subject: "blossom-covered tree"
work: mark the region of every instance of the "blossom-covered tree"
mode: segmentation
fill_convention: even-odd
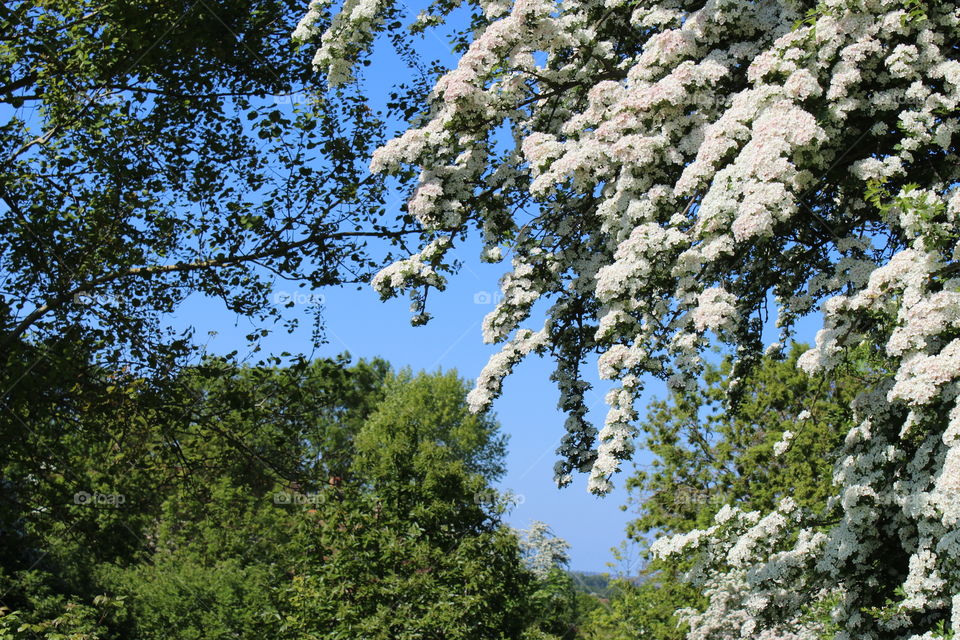
[[[835,469],[837,521],[816,524],[788,498],[769,515],[722,509],[711,527],[656,546],[663,553],[704,550],[704,570],[692,576],[705,584],[711,605],[691,625],[694,637],[811,637],[824,631],[812,610],[831,607],[842,638],[927,638],[960,621],[960,261],[960,164],[957,157],[960,7],[944,0],[605,0],[481,0],[471,5],[473,33],[456,67],[438,79],[423,110],[406,131],[373,154],[372,170],[404,177],[420,169],[406,208],[424,227],[423,250],[381,272],[373,283],[384,297],[411,291],[417,322],[426,320],[426,291],[444,286],[450,249],[474,229],[482,235],[484,260],[512,262],[502,281],[503,299],[484,321],[484,339],[504,346],[480,375],[470,400],[476,410],[489,406],[513,366],[531,352],[552,354],[567,420],[556,477],[564,485],[576,470],[590,473],[590,489],[601,494],[632,448],[637,397],[646,376],[658,376],[678,390],[691,385],[702,367],[701,351],[713,339],[736,356],[735,377],[792,335],[797,319],[820,308],[825,324],[800,367],[829,373],[853,346],[872,345],[883,376],[851,403],[855,420]],[[314,0],[294,37],[319,45],[314,64],[332,84],[348,82],[379,33],[402,29],[391,0],[347,0],[332,20],[325,0]],[[599,433],[587,420],[581,368],[596,355],[601,377],[620,383],[607,397],[611,409]],[[461,2],[437,2],[415,22],[418,28],[439,22]],[[764,344],[763,328],[772,309],[782,334],[776,344]],[[543,327],[525,326],[537,301],[550,301]]]

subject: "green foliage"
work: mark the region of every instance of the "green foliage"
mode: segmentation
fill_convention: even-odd
[[[887,179],[881,180],[875,179],[868,181],[865,196],[866,201],[872,205],[884,216],[908,214],[912,219],[911,230],[922,236],[926,250],[941,252],[948,258],[952,249],[952,239],[949,233],[943,229],[942,223],[946,215],[946,209],[943,203],[931,197],[931,193],[921,190],[917,183],[906,183],[898,194],[891,193]]]
[[[359,430],[355,443],[356,454],[349,476],[357,480],[321,493],[303,533],[305,544],[287,599],[297,604],[283,620],[282,630],[289,638],[518,638],[527,624],[526,589],[533,577],[522,566],[516,537],[499,523],[498,513],[483,503],[491,480],[501,474],[504,441],[492,419],[470,415],[465,404],[465,383],[453,374],[414,376],[406,371],[386,381],[384,399]]]
[[[242,638],[251,640],[271,631],[266,619],[277,611],[272,601],[278,578],[264,562],[248,563],[239,558],[213,556],[189,548],[155,555],[149,564],[138,565],[112,576],[105,576],[113,589],[128,595],[130,603],[127,613],[130,637],[151,640],[171,638],[186,640],[203,640],[207,638]]]
[[[77,628],[77,633],[98,633],[84,626],[108,585],[133,589],[124,572],[140,566],[144,592],[128,604],[128,623],[163,592],[161,575],[145,572],[143,562],[169,568],[165,556],[226,558],[246,548],[248,535],[223,526],[234,515],[248,527],[261,526],[269,510],[244,504],[235,515],[216,511],[229,490],[262,498],[279,483],[325,484],[328,476],[349,468],[352,437],[378,400],[386,367],[382,362],[347,368],[344,363],[268,360],[253,368],[239,368],[229,360],[201,360],[192,330],[173,331],[168,315],[190,296],[222,301],[225,308],[255,322],[248,340],[257,342],[294,302],[272,291],[278,277],[293,289],[363,281],[375,266],[363,248],[368,237],[402,238],[403,224],[387,229],[382,218],[382,184],[368,175],[366,158],[380,139],[381,123],[356,92],[325,93],[309,86],[309,56],[289,41],[303,8],[299,0],[231,0],[216,3],[16,0],[0,5],[0,149],[0,386],[4,411],[0,412],[0,595],[22,624]],[[184,551],[188,532],[204,545]]]
[[[477,476],[487,482],[498,480],[505,471],[502,460],[506,450],[506,438],[498,432],[498,424],[488,415],[479,416],[470,412],[465,399],[470,386],[453,372],[443,374],[414,376],[406,370],[385,380],[385,397],[357,434],[354,470],[374,486],[418,482],[442,489],[443,479],[435,474],[452,472]]]
[[[393,374],[384,362],[296,361],[285,367],[237,368],[225,360],[210,359],[161,385],[132,378],[111,379],[113,405],[100,398],[69,414],[78,427],[53,439],[53,426],[30,435],[58,448],[54,474],[47,455],[5,466],[3,491],[23,502],[21,509],[7,507],[0,588],[7,608],[0,629],[24,638],[62,638],[204,640],[210,638],[519,638],[572,629],[572,588],[564,572],[540,580],[525,566],[517,536],[499,521],[505,507],[490,484],[503,473],[505,440],[493,418],[473,416],[465,405],[466,383],[454,374]]]
[[[697,601],[696,592],[671,575],[667,580],[654,575],[640,584],[623,579],[615,580],[611,585],[611,595],[605,606],[598,606],[591,611],[584,625],[582,636],[585,640],[621,640],[627,638],[649,638],[677,640],[684,638],[688,629],[678,625],[674,615],[678,605]]]
[[[304,7],[300,0],[231,0],[188,4],[175,0],[133,3],[116,0],[13,0],[0,6],[0,155],[0,368],[18,371],[26,351],[37,349],[27,366],[41,356],[79,381],[92,360],[116,371],[128,367],[166,375],[200,350],[189,330],[176,332],[169,324],[170,313],[192,295],[254,320],[248,339],[255,344],[276,321],[292,329],[299,320],[284,313],[301,287],[315,288],[365,280],[379,263],[365,249],[368,238],[380,238],[384,249],[412,230],[383,217],[383,184],[367,172],[367,158],[381,139],[382,123],[354,90],[327,93],[310,85],[310,56],[289,40]],[[273,291],[279,277],[293,292]],[[321,307],[311,304],[317,324]]]
[[[98,640],[109,636],[107,626],[124,608],[124,596],[113,598],[102,595],[93,598],[89,605],[69,601],[62,605],[62,609],[53,618],[27,623],[21,613],[0,607],[0,640],[90,640]]]
[[[442,523],[425,509],[414,515],[397,512],[378,496],[346,488],[325,496],[307,522],[311,526],[303,533],[305,544],[283,607],[285,614],[278,638],[420,638],[424,637],[479,638],[518,637],[525,623],[523,589],[530,579],[519,562],[515,538],[503,528],[452,519]],[[426,528],[423,515],[433,528]]]
[[[627,482],[640,516],[628,526],[629,537],[640,540],[652,532],[683,532],[708,525],[723,504],[735,504],[747,510],[771,510],[785,496],[793,497],[800,506],[822,514],[831,491],[833,453],[850,424],[849,402],[867,374],[849,365],[841,375],[831,379],[810,377],[796,367],[796,361],[807,347],[794,344],[784,359],[768,357],[744,380],[739,381],[740,401],[732,407],[726,400],[731,365],[709,366],[704,375],[704,384],[695,392],[652,403],[643,427],[649,434],[643,445],[656,457],[649,469],[641,469]],[[794,434],[783,454],[775,456],[774,445],[789,431]],[[809,419],[798,419],[804,411],[809,412]]]
[[[832,514],[827,511],[827,498],[833,493],[832,480],[834,453],[850,426],[850,401],[858,388],[868,383],[879,365],[865,352],[853,355],[833,378],[809,377],[795,366],[806,346],[793,344],[784,358],[766,356],[747,378],[738,381],[737,403],[727,401],[731,370],[729,362],[707,367],[699,389],[682,395],[677,393],[650,405],[642,430],[647,436],[642,446],[655,455],[651,466],[639,468],[627,482],[638,517],[628,525],[628,537],[646,545],[654,535],[675,534],[709,526],[724,503],[767,513],[784,497],[790,496],[803,508],[820,517],[826,526]],[[678,640],[686,635],[674,614],[680,608],[699,608],[707,604],[703,596],[681,579],[696,559],[691,557],[678,562],[648,561],[641,584],[620,582],[608,608],[593,610],[585,637],[598,638],[636,637]],[[782,440],[786,449],[777,456],[774,445]],[[788,430],[794,437],[783,439]],[[827,619],[827,611],[816,614]]]
[[[583,616],[583,604],[575,585],[574,577],[560,566],[556,566],[540,579],[530,591],[530,599],[538,618],[537,628],[548,636],[564,640],[572,640],[578,636],[579,626]]]

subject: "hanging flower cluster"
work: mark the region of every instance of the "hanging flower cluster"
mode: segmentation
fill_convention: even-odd
[[[402,175],[413,166],[421,172],[408,209],[424,226],[428,255],[414,256],[377,278],[377,286],[411,290],[437,284],[443,254],[470,229],[480,230],[486,260],[513,259],[501,301],[484,322],[484,339],[505,345],[481,374],[470,401],[477,411],[489,406],[513,366],[530,352],[553,353],[567,421],[556,476],[564,484],[575,470],[590,472],[589,488],[601,494],[632,449],[636,399],[646,376],[656,376],[683,390],[702,371],[701,353],[710,340],[728,344],[744,369],[765,351],[761,330],[773,310],[785,344],[798,318],[820,307],[825,325],[800,364],[807,371],[831,370],[857,345],[873,344],[888,374],[864,390],[853,406],[859,425],[848,434],[836,471],[835,519],[818,523],[786,501],[771,515],[723,510],[712,528],[658,544],[660,554],[697,552],[702,561],[690,579],[702,581],[711,602],[706,612],[689,612],[694,638],[819,637],[835,624],[840,638],[934,638],[945,623],[960,631],[960,174],[960,6],[945,0],[566,0],[477,2],[474,38],[457,65],[436,82],[427,111],[411,128],[375,153],[372,170]],[[334,84],[347,78],[356,31],[369,43],[387,4],[349,1],[322,36],[316,64]],[[581,367],[596,359],[601,377],[619,382],[608,395],[610,410],[600,431],[587,422]],[[525,327],[535,302],[550,302],[543,327]],[[297,35],[309,39],[317,26],[310,21]]]

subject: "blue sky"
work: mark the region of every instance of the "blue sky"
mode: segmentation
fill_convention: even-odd
[[[474,379],[497,347],[482,344],[480,322],[493,307],[504,266],[480,263],[478,242],[456,250],[465,266],[443,294],[431,293],[429,310],[435,318],[425,327],[410,327],[409,300],[399,298],[382,303],[370,287],[310,291],[293,288],[287,282],[279,282],[273,293],[280,301],[295,300],[294,315],[312,302],[323,301],[327,342],[315,356],[333,356],[347,351],[356,358],[384,357],[396,367],[430,371],[455,369],[465,378]],[[623,542],[625,525],[633,516],[619,508],[626,503],[625,473],[615,479],[617,490],[602,498],[588,494],[584,475],[577,476],[572,486],[559,490],[552,479],[564,417],[556,408],[559,393],[549,379],[553,362],[534,358],[519,366],[506,381],[503,394],[493,408],[510,439],[507,460],[508,471],[499,488],[518,494],[518,504],[506,519],[510,525],[524,529],[534,520],[544,521],[571,544],[571,569],[606,572],[614,559],[611,549]],[[209,338],[208,351],[222,354],[238,349],[242,359],[246,345],[244,336],[255,327],[250,320],[226,312],[218,301],[193,296],[179,310],[175,324],[194,326],[198,340],[206,340],[208,331],[217,333]],[[364,76],[374,105],[383,105],[390,86],[407,73],[389,47],[380,46]],[[310,324],[306,320],[298,331],[289,335],[280,327],[261,344],[267,353],[310,351]],[[427,34],[420,47],[426,59],[439,58],[451,66],[456,63],[442,36]],[[600,426],[606,409],[603,399],[606,383],[598,382],[593,365],[587,371],[596,383],[590,418]],[[664,395],[663,384],[651,380],[638,408],[642,410],[652,397]],[[797,338],[810,341],[816,321],[803,323]],[[642,465],[651,462],[648,453],[639,451],[634,462]],[[616,569],[633,572],[636,562],[616,563]],[[539,329],[542,318],[533,317],[527,326]],[[634,465],[627,463],[624,470],[629,473]]]

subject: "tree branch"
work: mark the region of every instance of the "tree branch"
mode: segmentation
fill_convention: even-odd
[[[311,235],[301,240],[270,249],[252,253],[190,262],[184,262],[166,265],[157,265],[134,267],[101,275],[73,288],[61,293],[29,314],[4,338],[4,343],[19,338],[32,325],[48,313],[61,307],[76,296],[92,290],[99,286],[128,277],[145,277],[173,273],[182,273],[223,267],[270,258],[280,257],[294,250],[315,242],[320,243],[325,241],[355,237],[392,237],[397,238],[413,233],[421,233],[417,228],[403,231],[385,232],[368,231],[341,232],[318,236]]]

